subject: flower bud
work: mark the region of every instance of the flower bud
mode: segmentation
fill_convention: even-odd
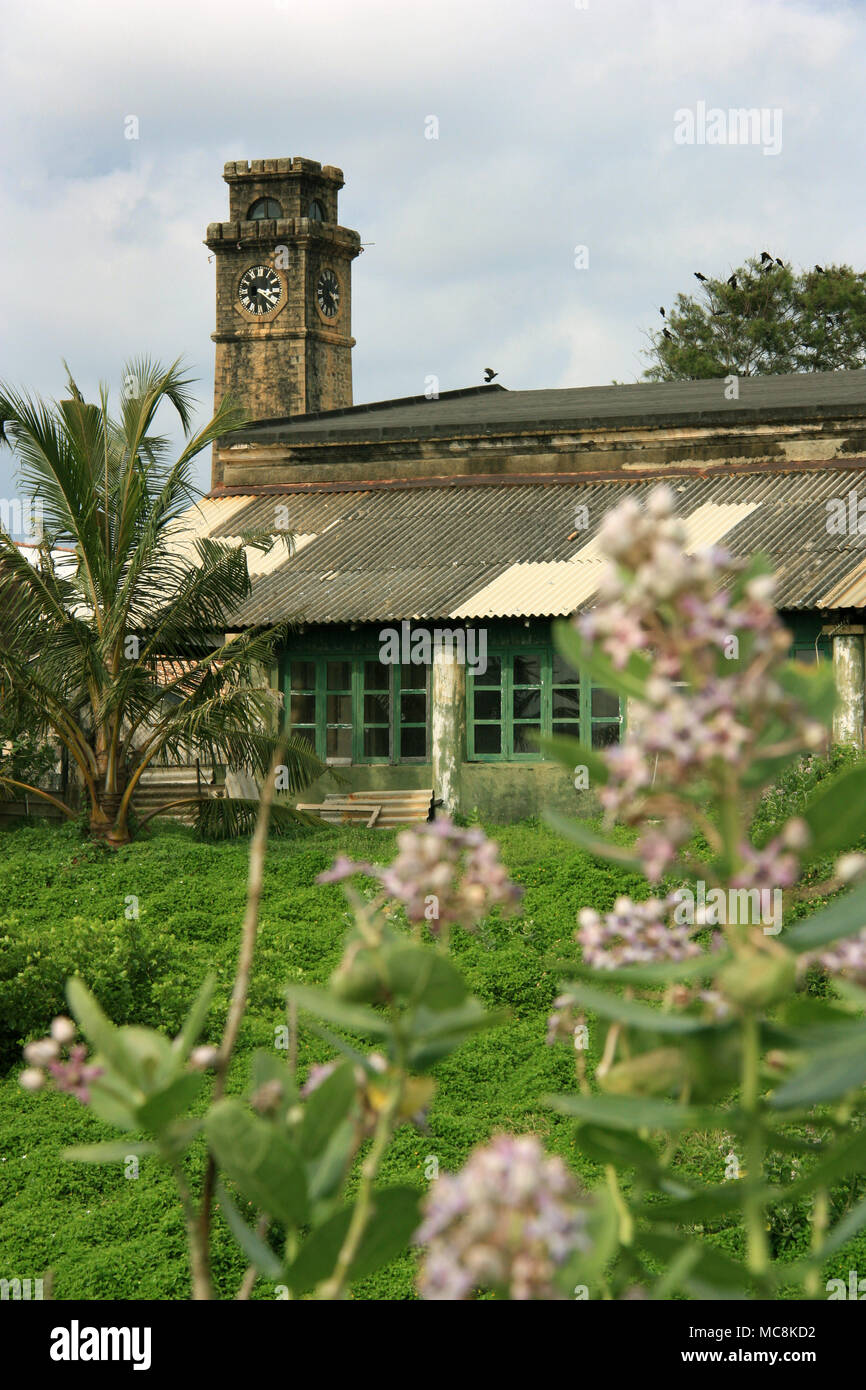
[[[214,1067],[219,1059],[219,1049],[211,1045],[203,1045],[194,1048],[190,1056],[190,1064],[194,1069],[204,1071]]]
[[[840,856],[835,865],[835,876],[843,883],[849,883],[861,876],[866,869],[866,854],[852,852]]]
[[[76,1036],[77,1030],[75,1023],[69,1017],[60,1015],[53,1019],[50,1030],[51,1036],[59,1045],[63,1046],[72,1042]]]
[[[35,1067],[25,1068],[19,1076],[19,1083],[24,1089],[35,1092],[44,1086],[46,1078],[44,1072]]]
[[[24,1055],[27,1060],[37,1066],[46,1066],[59,1056],[59,1045],[53,1038],[43,1038],[27,1044],[24,1048]]]

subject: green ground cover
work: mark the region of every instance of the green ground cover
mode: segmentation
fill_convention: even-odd
[[[171,1177],[150,1160],[143,1160],[138,1178],[127,1177],[121,1164],[98,1167],[65,1162],[60,1155],[65,1146],[115,1137],[71,1097],[51,1093],[28,1095],[17,1084],[22,1039],[43,1034],[52,1015],[65,1009],[62,990],[66,975],[79,972],[114,1020],[177,1029],[195,989],[210,968],[220,981],[206,1040],[216,1041],[224,1018],[236,958],[245,889],[247,844],[202,844],[185,828],[160,823],[130,846],[113,853],[85,844],[73,828],[22,827],[0,834],[0,1198],[0,1270],[6,1277],[37,1278],[53,1270],[55,1298],[185,1298],[189,1290],[183,1235]],[[435,1070],[438,1088],[424,1133],[405,1125],[398,1133],[383,1168],[382,1183],[426,1183],[425,1171],[434,1157],[443,1171],[460,1167],[471,1148],[499,1129],[534,1130],[592,1186],[601,1173],[573,1149],[571,1121],[543,1107],[541,1096],[574,1087],[573,1054],[568,1046],[545,1046],[546,1019],[558,987],[552,959],[576,959],[573,931],[579,907],[609,908],[619,893],[646,896],[643,880],[595,861],[535,822],[490,828],[513,878],[525,887],[524,911],[518,918],[489,920],[475,937],[458,932],[453,949],[472,989],[487,1005],[509,1009],[508,1023],[473,1038]],[[282,987],[288,982],[323,983],[339,960],[349,916],[340,886],[316,886],[315,877],[340,853],[386,861],[395,853],[391,832],[324,828],[270,842],[258,951],[230,1088],[244,1089],[252,1049],[271,1046],[285,1017]],[[721,1182],[729,1146],[720,1132],[690,1139],[677,1156],[681,1173]],[[355,1298],[412,1299],[415,1256],[409,1253],[354,1288]],[[793,1260],[809,1241],[806,1203],[775,1211],[770,1232],[776,1257]],[[231,1298],[243,1274],[243,1260],[217,1215],[214,1266],[219,1295]],[[866,1237],[846,1245],[825,1275],[846,1278],[849,1268],[866,1268]],[[329,1056],[327,1045],[302,1028],[299,1049],[300,1070]],[[722,1221],[705,1234],[728,1250],[739,1251],[739,1231]],[[834,1215],[840,1214],[864,1185],[856,1179],[834,1195]],[[260,1279],[253,1297],[274,1298],[273,1288]],[[204,1153],[195,1151],[190,1166],[201,1168]]]

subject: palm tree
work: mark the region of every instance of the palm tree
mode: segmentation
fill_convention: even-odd
[[[256,628],[226,636],[232,612],[250,592],[246,547],[271,548],[273,537],[258,533],[234,540],[182,539],[182,516],[200,496],[193,483],[193,460],[214,440],[245,422],[240,410],[224,400],[206,427],[193,434],[191,384],[177,362],[167,369],[144,358],[126,366],[119,418],[111,416],[108,389],[101,385],[98,404],[87,403],[69,375],[69,399],[48,403],[0,385],[0,438],[17,452],[20,487],[41,516],[42,533],[32,562],[0,527],[0,699],[22,726],[64,747],[89,800],[91,833],[117,846],[130,840],[130,807],[142,774],[158,758],[181,759],[192,749],[203,759],[260,774],[268,768],[280,718],[280,697],[268,686],[266,673],[286,628]],[[295,792],[316,778],[322,767],[307,743],[294,737],[285,744],[283,787]],[[175,408],[185,440],[175,459],[168,439],[154,432],[154,418],[163,402]],[[0,764],[0,790],[23,788],[52,801],[71,817],[79,813],[62,798],[5,775]]]

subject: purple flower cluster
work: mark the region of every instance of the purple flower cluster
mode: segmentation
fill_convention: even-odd
[[[790,730],[786,737],[803,750],[818,748],[826,737],[823,727],[806,717],[773,674],[787,654],[790,639],[772,605],[773,581],[769,576],[753,577],[740,588],[727,588],[728,577],[743,566],[719,547],[687,555],[685,526],[674,514],[674,496],[665,485],[652,489],[643,509],[631,498],[607,515],[598,538],[611,563],[600,586],[598,606],[575,620],[584,638],[599,645],[616,668],[623,669],[634,655],[650,656],[653,666],[642,697],[629,701],[629,729],[622,744],[603,753],[610,777],[600,796],[608,818],[636,826],[656,817],[662,827],[638,840],[638,850],[649,878],[656,883],[676,859],[688,806],[687,789],[697,780],[727,777],[731,764],[746,765],[770,725]],[[792,861],[785,860],[785,882]]]
[[[582,948],[585,963],[596,969],[613,970],[621,966],[646,964],[661,961],[678,961],[701,954],[700,948],[691,938],[694,926],[666,922],[666,913],[674,901],[654,898],[638,903],[623,895],[616,900],[613,911],[603,914],[587,907],[579,913],[577,939]]]
[[[843,976],[866,988],[866,929],[863,929],[858,935],[837,941],[824,951],[812,953],[805,958],[805,963],[815,961],[821,964],[829,973]]]
[[[425,1218],[414,1240],[426,1248],[419,1277],[419,1290],[423,1298],[433,1300],[465,1300],[476,1290],[495,1290],[514,1300],[556,1300],[564,1297],[553,1284],[556,1272],[574,1252],[590,1249],[586,1208],[580,1205],[576,1184],[560,1158],[547,1156],[536,1136],[499,1135],[473,1151],[460,1173],[438,1177],[425,1201]]]
[[[76,1028],[72,1020],[64,1016],[58,1016],[52,1022],[49,1036],[27,1044],[24,1049],[25,1059],[31,1064],[19,1075],[19,1082],[25,1089],[33,1091],[41,1089],[50,1075],[57,1090],[72,1094],[84,1104],[90,1101],[89,1083],[102,1074],[103,1068],[87,1063],[88,1050],[84,1044],[73,1044]]]
[[[338,858],[330,870],[320,875],[319,883],[340,881],[358,872],[377,879],[386,893],[404,906],[409,921],[415,923],[427,921],[434,934],[455,923],[472,930],[497,904],[509,912],[517,910],[523,891],[510,880],[499,858],[499,847],[478,829],[460,829],[444,816],[430,823],[401,833],[397,836],[398,854],[392,863],[385,867]]]

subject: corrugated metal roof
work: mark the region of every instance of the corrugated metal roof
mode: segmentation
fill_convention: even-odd
[[[603,515],[626,495],[643,498],[654,482],[625,477],[612,481],[544,482],[327,492],[209,499],[207,534],[217,537],[277,525],[277,507],[303,543],[289,559],[281,546],[256,567],[252,594],[232,620],[239,625],[295,619],[309,623],[366,622],[481,617],[548,616],[590,604],[602,571],[594,541]],[[722,542],[739,557],[764,552],[777,570],[779,606],[802,609],[866,606],[866,535],[840,536],[827,531],[827,500],[846,497],[861,477],[866,497],[866,468],[833,469],[818,465],[813,469],[683,476],[669,479],[686,522],[690,550]],[[576,513],[585,506],[590,525],[576,538]]]

